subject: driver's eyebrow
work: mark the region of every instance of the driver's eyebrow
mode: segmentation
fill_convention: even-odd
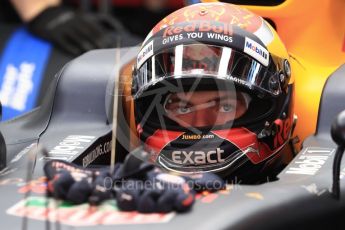
[[[171,98],[172,102],[171,100],[170,104],[177,103],[181,103],[191,105],[193,105],[188,99],[176,97],[177,98]],[[201,103],[203,104],[215,101],[215,102],[219,102],[225,100],[230,99],[232,98],[228,96],[230,95],[226,95],[221,97],[217,96],[213,98],[208,100],[208,101]]]
[[[226,95],[221,97],[216,97],[212,99],[211,99],[208,101],[206,103],[214,101],[218,102],[229,99],[233,99],[230,97],[228,96],[230,95]]]

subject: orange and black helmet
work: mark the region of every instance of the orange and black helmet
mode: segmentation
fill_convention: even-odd
[[[151,155],[151,161],[156,163],[169,170],[184,173],[191,173],[209,171],[218,173],[227,178],[237,177],[246,181],[256,181],[270,173],[281,165],[281,159],[292,134],[293,124],[293,82],[289,62],[289,56],[283,44],[275,31],[264,19],[241,7],[225,3],[201,3],[185,7],[167,16],[153,28],[145,40],[138,55],[133,74],[132,94],[134,99],[137,128],[140,138]],[[189,98],[196,101],[216,95],[213,99],[201,105],[187,107]],[[196,110],[204,110],[204,118],[196,117]]]

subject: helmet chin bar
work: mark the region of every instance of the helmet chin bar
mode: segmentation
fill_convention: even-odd
[[[221,163],[216,163],[210,164],[206,166],[205,165],[201,166],[183,166],[175,164],[168,160],[163,156],[160,155],[157,160],[157,163],[164,168],[170,171],[172,171],[181,174],[195,174],[207,172],[220,172],[226,170],[228,174],[229,173],[234,171],[244,163],[250,160],[246,157],[246,153],[249,151],[247,150],[243,151],[239,151],[230,158]],[[209,157],[207,156],[211,151],[209,152],[204,155],[205,159]]]
[[[225,179],[231,178],[232,174],[237,170],[241,168],[241,166],[250,161],[246,153],[254,153],[260,156],[260,152],[255,148],[249,145],[246,149],[238,151],[230,158],[225,160],[222,162],[213,163],[206,165],[201,165],[199,166],[195,165],[191,165],[185,166],[171,162],[172,161],[163,156],[159,155],[156,161],[157,164],[166,170],[174,172],[180,174],[196,174],[208,172],[212,172],[217,174],[221,176]],[[275,149],[266,160],[272,159],[278,153],[291,141],[288,138],[279,148]],[[188,155],[188,152],[178,151],[183,154]],[[207,158],[208,153],[202,152],[205,153],[204,157]],[[192,160],[191,157],[188,161]],[[262,162],[265,163],[266,161]]]

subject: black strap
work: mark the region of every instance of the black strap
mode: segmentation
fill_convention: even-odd
[[[343,146],[339,146],[336,151],[333,164],[333,180],[332,191],[332,195],[336,198],[334,199],[339,199],[340,197],[340,178],[341,162],[342,158],[345,148],[344,144]]]

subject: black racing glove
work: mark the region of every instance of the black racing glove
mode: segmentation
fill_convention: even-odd
[[[195,200],[195,193],[191,188],[183,177],[162,172],[157,168],[146,173],[145,180],[140,180],[136,178],[131,178],[116,184],[115,188],[117,204],[120,209],[124,211],[138,211],[142,213],[150,213],[159,212],[164,213],[173,211],[182,212],[189,211]]]
[[[203,191],[216,191],[225,188],[225,182],[215,174],[209,173],[205,173],[192,176],[183,176],[173,175],[145,162],[138,165],[130,161],[131,166],[137,165],[137,167],[129,167],[125,164],[116,164],[114,172],[110,174],[109,167],[98,169],[85,169],[70,163],[62,161],[55,160],[46,163],[44,170],[48,180],[48,190],[53,197],[71,202],[75,204],[80,204],[86,202],[96,205],[107,199],[115,198],[119,209],[125,211],[138,211],[143,213],[166,212],[174,211],[181,212],[188,211],[192,206],[195,200],[195,193]]]
[[[109,168],[95,169],[86,169],[71,163],[59,160],[54,160],[46,163],[44,169],[45,174],[48,179],[48,191],[51,196],[58,199],[69,201],[75,204],[79,204],[87,202],[94,204],[98,204],[107,199],[111,199],[113,197],[112,190],[112,181]],[[118,171],[120,165],[116,165],[114,172]],[[106,179],[110,177],[110,181]]]
[[[84,168],[75,164],[60,160],[53,160],[48,162],[44,166],[44,172],[48,180],[48,189],[49,195],[55,198],[65,200],[77,204],[88,202],[93,205],[97,205],[105,200],[114,198],[114,185],[124,183],[125,181],[134,179],[139,180],[146,180],[146,173],[155,167],[151,164],[142,163],[136,170],[128,171],[124,171],[123,164],[116,164],[112,173],[109,167],[95,168]]]
[[[78,13],[68,7],[62,6],[57,6],[55,7],[50,7],[45,10],[28,23],[28,27],[29,31],[38,36],[51,42],[68,53],[74,55],[78,55],[86,51],[93,49],[116,47],[118,37],[126,33],[121,23],[116,20],[112,17],[108,15],[100,15],[89,13]]]
[[[173,211],[182,212],[188,211],[192,206],[195,200],[196,193],[204,191],[214,192],[225,188],[225,182],[218,176],[212,173],[195,174],[192,176],[188,176],[174,175],[170,173],[161,171],[159,168],[155,168],[147,172],[146,171],[145,180],[140,180],[137,178],[131,178],[124,181],[120,185],[115,187],[117,204],[120,209],[126,211],[132,211],[136,210],[142,213],[160,212],[164,213]]]

